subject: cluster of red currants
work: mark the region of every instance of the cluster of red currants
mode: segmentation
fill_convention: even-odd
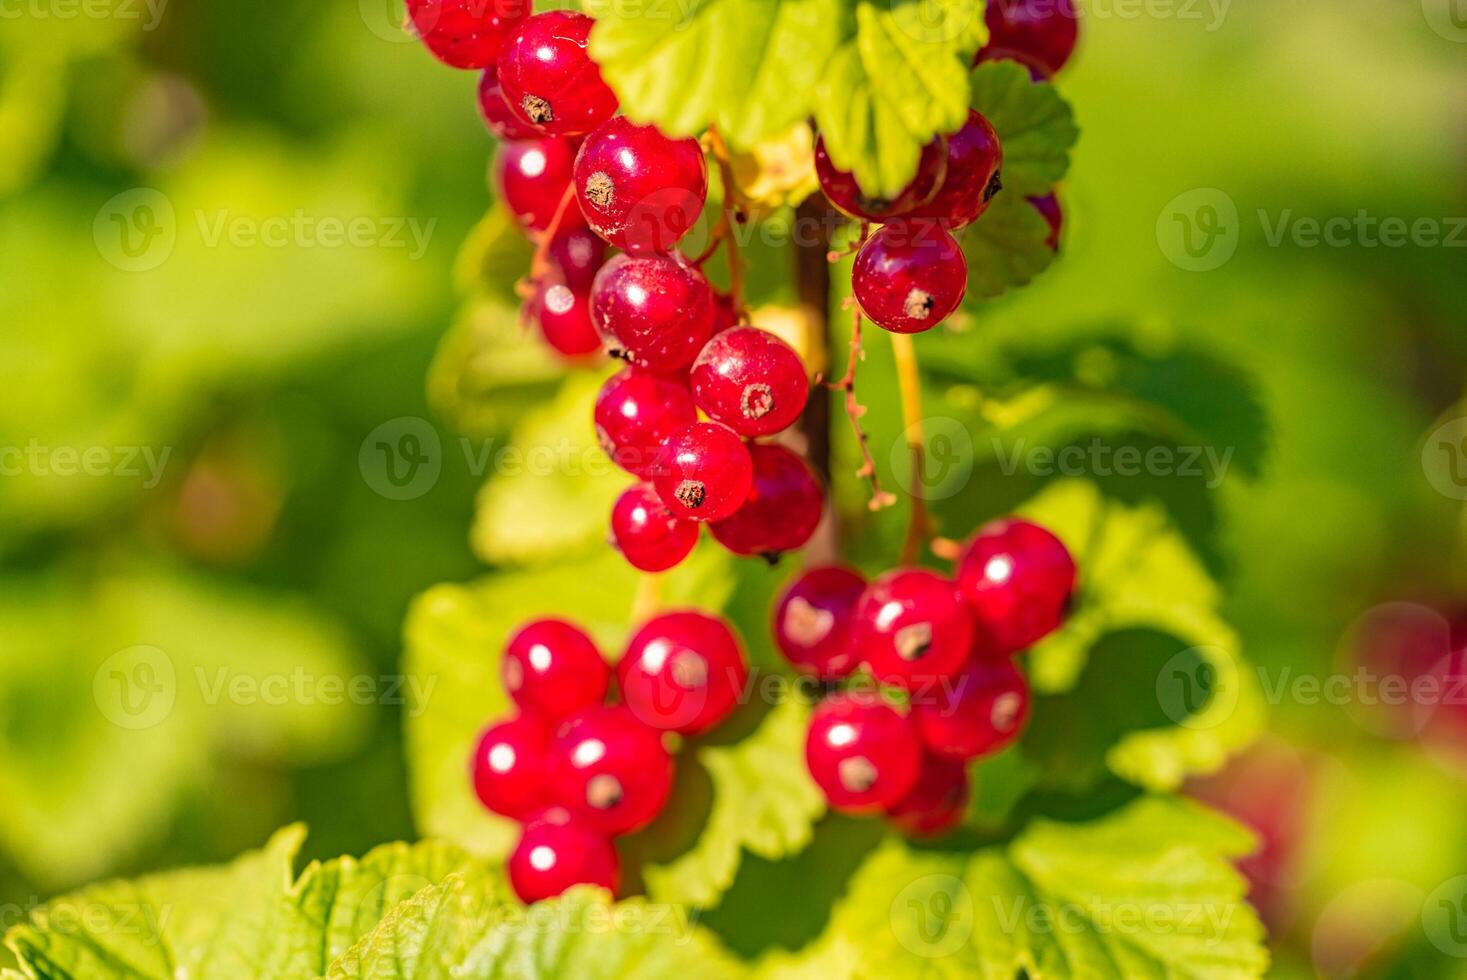
[[[480,736],[472,761],[472,783],[481,802],[494,812],[521,822],[521,837],[507,864],[511,885],[525,903],[556,896],[575,884],[596,884],[617,893],[620,883],[619,863],[612,839],[647,826],[663,809],[673,785],[674,762],[663,741],[666,732],[694,735],[713,729],[735,709],[748,681],[748,666],[740,641],[724,620],[691,610],[656,615],[636,631],[614,669],[602,656],[593,640],[577,626],[559,619],[543,619],[526,624],[509,639],[501,665],[501,680],[519,710],[512,718],[489,725]],[[608,704],[614,674],[617,700]]]
[[[919,567],[893,570],[868,583],[858,573],[835,565],[805,571],[784,593],[774,613],[774,633],[778,647],[797,670],[827,682],[846,681],[864,667],[862,678],[875,684],[851,685],[826,697],[813,713],[805,750],[808,769],[834,809],[852,813],[883,813],[903,832],[923,837],[948,831],[962,816],[970,791],[966,764],[1004,749],[1019,737],[1030,715],[1030,690],[1013,657],[1058,627],[1066,615],[1076,583],[1076,567],[1067,549],[1051,532],[1031,522],[1007,518],[982,527],[963,550],[953,579]]]

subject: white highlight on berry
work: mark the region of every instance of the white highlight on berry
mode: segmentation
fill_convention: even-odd
[[[512,746],[500,742],[492,747],[488,755],[488,762],[491,769],[497,773],[507,773],[514,767],[516,760],[516,753]]]
[[[541,149],[531,149],[524,154],[520,161],[520,169],[525,176],[536,177],[543,175],[547,168],[548,162],[546,155]]]
[[[606,756],[606,746],[600,739],[588,739],[577,744],[572,754],[572,760],[577,767],[587,767],[595,764]]]
[[[855,743],[857,736],[856,727],[844,723],[833,726],[828,732],[826,738],[829,745],[839,748]]]
[[[1013,573],[1013,561],[1008,555],[999,555],[990,559],[984,567],[984,577],[990,582],[1001,585],[1007,582]]]
[[[529,863],[537,871],[548,871],[554,867],[556,863],[555,853],[553,849],[545,845],[539,845],[532,848],[529,855]]]

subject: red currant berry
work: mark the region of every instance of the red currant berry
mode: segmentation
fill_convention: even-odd
[[[638,483],[622,493],[613,508],[611,520],[612,537],[614,544],[632,566],[642,571],[659,572],[675,567],[689,554],[697,543],[699,525],[675,517],[662,502],[654,487],[648,483]]]
[[[591,227],[607,241],[630,252],[666,252],[694,226],[707,200],[708,180],[706,160],[696,139],[670,139],[651,126],[638,126],[624,117],[614,117],[587,137],[576,159],[575,182],[579,203]]]
[[[960,247],[948,232],[929,222],[903,222],[879,228],[858,252],[852,271],[852,289],[863,313],[879,326],[896,333],[918,333],[931,329],[956,310],[966,292],[967,264]]]
[[[1050,228],[1050,233],[1046,240],[1046,245],[1053,251],[1058,252],[1063,218],[1062,212],[1056,195],[1052,193],[1042,197],[1032,197],[1028,198],[1029,203],[1043,216]]]
[[[641,369],[628,368],[609,379],[602,388],[594,407],[594,422],[599,443],[608,456],[620,467],[638,476],[645,477],[651,473],[662,448],[669,437],[697,420],[697,414],[692,397],[687,388],[677,382]]]
[[[577,885],[594,885],[607,889],[615,895],[619,889],[619,861],[614,848],[606,837],[577,823],[563,808],[551,807],[542,811],[524,827],[519,842],[508,860],[508,871],[511,884],[521,901],[531,903],[557,896]]]
[[[849,643],[855,608],[866,587],[866,580],[855,571],[839,566],[826,566],[807,570],[784,592],[774,613],[774,636],[779,649],[797,670],[824,680],[837,680],[849,675],[860,663]]]
[[[504,98],[502,88],[499,84],[496,70],[492,66],[482,74],[478,92],[480,113],[488,128],[494,136],[505,141],[519,141],[536,139],[542,136],[539,130],[522,121],[512,112]]]
[[[542,286],[529,306],[539,324],[543,336],[550,347],[566,358],[582,358],[601,350],[601,339],[590,319],[588,295],[577,293],[559,282]]]
[[[571,623],[557,619],[542,619],[525,624],[510,638],[501,666],[502,681],[506,690],[520,707],[549,722],[554,722],[602,701],[609,685],[610,669],[589,636]]]
[[[1069,551],[1055,535],[1038,525],[1019,519],[1005,519],[991,523],[980,529],[967,546],[957,566],[957,586],[973,611],[979,628],[1002,655],[1022,651],[1058,628],[1065,619],[1078,572]]]
[[[924,754],[918,779],[912,789],[887,811],[888,819],[902,832],[913,837],[936,837],[951,830],[961,821],[969,796],[969,780],[964,763],[930,754]]]
[[[1078,14],[1071,0],[993,0],[986,8],[985,18],[990,34],[988,47],[1025,56],[1043,65],[1051,74],[1060,70],[1072,55],[1078,36]]]
[[[640,721],[624,708],[594,707],[575,716],[561,726],[552,743],[550,784],[558,802],[567,808],[574,819],[603,834],[616,835],[632,832],[651,822],[661,810],[672,788],[674,762],[662,744],[661,734]]]
[[[654,466],[653,483],[666,506],[677,516],[695,521],[718,521],[730,516],[746,502],[753,485],[753,462],[748,448],[732,429],[716,423],[696,422],[681,429],[667,440]]]
[[[593,285],[595,276],[605,261],[606,251],[605,243],[595,234],[584,228],[566,228],[567,222],[565,218],[549,246],[549,254],[564,284],[577,293],[589,293]]]
[[[972,616],[953,582],[927,569],[896,569],[875,579],[864,592],[854,613],[853,645],[856,652],[879,680],[910,690],[925,688],[957,672],[968,658],[975,638]]]
[[[872,197],[863,192],[852,174],[838,170],[829,157],[822,137],[816,141],[815,152],[816,175],[824,194],[835,207],[853,217],[876,221],[885,221],[900,216],[932,200],[944,180],[947,170],[947,152],[945,140],[940,137],[923,148],[915,177],[900,193],[890,199]]]
[[[726,622],[695,611],[660,614],[637,631],[615,670],[623,703],[639,720],[653,728],[693,735],[708,731],[726,719],[738,704],[748,679],[748,666],[740,643]]]
[[[1001,187],[1000,172],[1004,156],[998,135],[986,118],[971,109],[967,121],[957,132],[947,138],[948,156],[947,176],[937,194],[930,202],[903,217],[935,219],[949,229],[961,228],[976,220],[986,209]]]
[[[736,327],[716,334],[704,347],[693,364],[691,378],[693,395],[699,407],[712,418],[727,425],[746,437],[771,435],[787,428],[797,421],[805,407],[809,393],[809,381],[802,361],[794,349],[773,334],[755,327]]]
[[[407,0],[406,9],[413,30],[439,60],[453,67],[467,69],[486,68],[494,63],[508,37],[531,14],[530,0]]]
[[[550,225],[569,185],[574,149],[569,141],[557,139],[537,139],[526,141],[502,143],[497,152],[494,169],[499,196],[524,227],[541,232]],[[572,205],[567,210],[560,227],[566,229],[578,227],[584,219]]]
[[[1027,723],[1031,706],[1030,688],[1024,676],[1010,660],[973,656],[961,672],[915,698],[911,707],[911,719],[922,741],[931,752],[957,760],[968,760],[997,753],[1017,739]]]
[[[815,783],[823,790],[832,808],[849,813],[869,813],[892,807],[910,791],[918,777],[922,756],[920,744],[909,721],[871,692],[844,692],[829,696],[814,712],[807,737],[805,761]]]
[[[531,716],[521,714],[512,719],[491,725],[481,734],[473,761],[472,778],[478,798],[491,811],[521,821],[548,802],[548,789],[545,779],[549,737],[542,724]]]
[[[764,556],[773,560],[782,554],[803,547],[814,533],[824,513],[824,493],[820,480],[803,458],[783,446],[754,444],[749,447],[753,468],[753,487],[746,500],[733,515],[710,525],[712,535],[731,552],[745,556]]]
[[[497,70],[507,103],[521,120],[550,135],[568,136],[588,133],[612,117],[617,109],[617,98],[602,79],[599,66],[587,55],[587,41],[594,19],[579,12],[556,10],[536,14],[523,23],[504,45],[498,57]]]
[[[711,335],[713,312],[712,290],[702,272],[677,255],[631,255],[615,255],[598,273],[592,292],[592,316],[608,345],[632,362],[659,372],[672,373],[690,365]]]

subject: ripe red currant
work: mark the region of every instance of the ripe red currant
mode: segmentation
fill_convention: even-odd
[[[714,290],[714,314],[713,331],[714,335],[739,325],[740,320],[731,294],[718,290]]]
[[[406,9],[413,30],[437,59],[451,66],[466,69],[484,68],[494,63],[508,37],[531,14],[531,0],[407,0]]]
[[[988,48],[1024,56],[1041,64],[1051,73],[1058,72],[1069,59],[1075,47],[1078,33],[1078,14],[1071,0],[994,0],[986,6],[985,20],[990,34]]]
[[[904,214],[932,200],[944,180],[947,170],[946,140],[940,137],[923,148],[916,175],[904,189],[891,199],[872,197],[863,192],[852,174],[838,170],[828,155],[823,137],[816,141],[815,152],[816,174],[824,194],[835,207],[853,217],[876,221],[886,221]]]
[[[748,678],[748,666],[738,638],[723,620],[697,612],[687,611],[658,615],[635,633],[615,670],[623,703],[640,721],[656,729],[694,735],[710,730],[727,718],[739,703]]]
[[[955,229],[968,225],[982,214],[1002,186],[1000,176],[1003,154],[998,135],[986,118],[974,110],[970,110],[966,123],[947,139],[948,153],[947,176],[935,198],[903,217],[936,219],[946,228]]]
[[[1077,578],[1075,562],[1062,542],[1048,530],[1022,519],[1006,519],[993,522],[980,529],[968,544],[957,566],[958,587],[973,611],[979,629],[1000,653],[1013,653],[1025,649],[1059,627],[1066,615]]]
[[[888,820],[905,834],[915,837],[936,837],[951,830],[961,821],[969,796],[969,780],[965,765],[958,761],[926,753],[915,785],[907,794],[887,811]]]
[[[698,419],[693,399],[685,386],[663,376],[639,368],[627,368],[610,378],[601,389],[594,408],[594,421],[600,446],[618,466],[636,475],[645,477],[650,474],[663,445],[669,437]]]
[[[561,726],[552,740],[550,782],[553,795],[575,818],[601,834],[616,835],[632,832],[652,821],[666,802],[673,782],[673,761],[661,742],[661,734],[643,723],[624,707],[593,707],[573,717]]]
[[[931,752],[956,760],[968,760],[997,753],[1017,739],[1027,723],[1031,706],[1030,688],[1024,676],[1011,661],[974,655],[959,673],[914,699],[911,708],[911,720],[922,741]]]
[[[560,283],[543,284],[530,304],[530,309],[538,323],[544,338],[551,348],[567,358],[582,358],[601,350],[601,339],[590,319],[589,296],[574,291]]]
[[[858,252],[852,271],[852,289],[864,314],[879,326],[896,333],[920,333],[935,326],[956,310],[966,292],[967,264],[960,247],[947,231],[930,222],[902,222],[878,229]]]
[[[496,184],[501,200],[526,228],[542,231],[550,225],[569,185],[574,149],[569,141],[557,138],[502,143],[496,154],[494,170]],[[567,209],[560,226],[563,230],[578,227],[584,220],[572,204]]]
[[[549,246],[549,254],[562,282],[576,293],[589,293],[593,285],[595,276],[605,261],[606,251],[605,243],[587,228],[567,227],[568,221],[562,219],[562,226],[553,237]]]
[[[753,462],[748,448],[733,430],[717,423],[695,422],[678,431],[666,441],[653,469],[653,483],[666,506],[677,516],[695,521],[719,521],[732,515],[746,501],[753,486]]]
[[[630,252],[667,252],[694,225],[705,206],[708,188],[707,163],[696,139],[670,139],[651,126],[638,126],[624,117],[613,118],[588,135],[575,161],[575,182],[579,203],[591,227],[607,241]]]
[[[968,658],[975,638],[972,616],[953,582],[926,569],[909,568],[893,570],[875,579],[867,588],[854,610],[853,648],[879,680],[910,690],[924,688],[957,672]]]
[[[809,395],[809,381],[802,361],[794,349],[773,334],[755,327],[735,327],[717,334],[706,344],[693,364],[691,379],[693,395],[699,407],[712,418],[727,425],[746,437],[771,435],[787,428],[797,420],[804,409]]]
[[[514,718],[491,725],[481,734],[473,760],[472,777],[477,796],[487,808],[509,818],[521,820],[548,803],[548,789],[545,779],[549,737],[540,721],[522,713]]]
[[[612,117],[617,109],[617,98],[603,80],[599,67],[587,54],[586,44],[594,19],[577,11],[553,10],[534,15],[524,22],[504,45],[497,62],[498,77],[511,110],[524,121],[551,135],[566,136],[588,133]]]
[[[557,896],[575,885],[596,885],[617,894],[620,883],[619,860],[611,843],[606,837],[578,823],[562,807],[551,807],[543,810],[524,826],[519,841],[508,861],[508,872],[511,884],[521,901],[531,903]]]
[[[602,701],[609,685],[610,669],[589,636],[571,623],[557,619],[542,619],[525,624],[509,640],[501,666],[502,680],[506,690],[520,707],[551,723]]]
[[[1028,198],[1029,203],[1043,216],[1050,228],[1050,233],[1046,240],[1046,245],[1053,251],[1058,251],[1063,218],[1062,212],[1057,197],[1053,192],[1042,197],[1032,197]]]
[[[699,534],[697,523],[678,519],[669,511],[652,485],[648,483],[638,483],[623,492],[613,507],[611,529],[614,544],[632,566],[642,571],[661,572],[677,565],[693,550]]]
[[[819,705],[813,714],[806,742],[806,763],[815,783],[823,790],[832,808],[849,813],[869,813],[892,807],[910,791],[918,777],[922,756],[920,744],[909,721],[871,691],[835,693]]]
[[[540,138],[543,134],[537,129],[519,119],[512,111],[504,98],[495,68],[491,66],[482,75],[478,91],[478,99],[481,116],[492,134],[501,140],[510,141],[520,141]]]
[[[842,566],[825,566],[807,570],[783,593],[774,613],[774,637],[781,652],[798,671],[826,680],[837,680],[850,674],[860,664],[850,642],[855,607],[866,587],[866,580],[858,573]]]
[[[712,290],[702,272],[677,255],[621,255],[610,259],[597,275],[592,293],[592,316],[609,347],[634,363],[668,374],[689,366],[711,335],[713,312]]]
[[[749,448],[753,469],[753,487],[746,500],[733,515],[709,525],[714,538],[735,554],[746,556],[760,555],[773,559],[784,553],[803,547],[814,533],[824,513],[824,492],[819,478],[801,456],[782,446],[753,444]]]

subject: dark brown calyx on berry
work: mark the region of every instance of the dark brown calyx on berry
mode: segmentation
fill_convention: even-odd
[[[985,188],[983,194],[983,201],[988,203],[1003,187],[1001,176],[1001,172],[995,171]]]
[[[614,181],[603,171],[596,171],[588,178],[584,189],[586,197],[591,203],[600,208],[608,208],[614,200]]]
[[[877,769],[866,757],[855,756],[841,760],[837,768],[837,776],[842,786],[848,791],[854,793],[864,793],[870,790],[877,780]]]
[[[897,654],[906,662],[915,662],[925,655],[931,648],[933,637],[933,631],[930,623],[918,623],[904,627],[895,633],[894,644]]]
[[[835,615],[828,610],[819,609],[802,597],[795,597],[786,608],[784,622],[784,630],[788,636],[800,644],[808,646],[822,641],[829,635],[835,624]]]
[[[521,101],[521,106],[529,120],[536,124],[543,124],[553,121],[554,117],[553,111],[549,102],[537,96],[530,94],[525,94]]]
[[[676,489],[674,494],[677,500],[687,508],[696,510],[702,506],[706,497],[706,488],[702,482],[691,480],[683,480]]]
[[[934,307],[934,301],[930,294],[920,289],[913,289],[908,294],[903,305],[903,311],[910,319],[921,320],[926,319],[931,313]]]
[[[613,808],[621,802],[624,796],[623,788],[619,780],[614,776],[603,773],[592,777],[587,783],[586,792],[587,803],[593,808],[599,810],[608,810]]]
[[[761,382],[747,385],[742,392],[741,401],[741,411],[745,418],[756,420],[766,416],[774,407],[773,391],[770,385]]]

